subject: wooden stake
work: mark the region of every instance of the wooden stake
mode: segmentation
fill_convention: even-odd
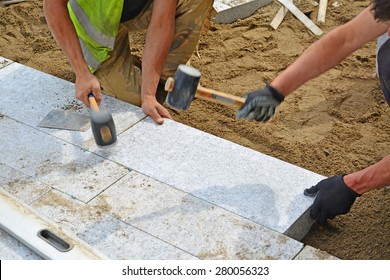
[[[320,0],[319,3],[319,8],[317,17],[317,21],[323,23],[325,22],[325,19],[327,10],[328,0]]]
[[[276,30],[279,26],[283,20],[288,11],[288,9],[284,6],[282,6],[279,10],[274,18],[270,24],[271,28],[272,27]],[[292,0],[288,0],[292,2],[294,1]]]
[[[279,2],[283,5],[291,12],[308,28],[316,35],[319,36],[324,32],[316,25],[291,2],[288,0],[276,0]]]

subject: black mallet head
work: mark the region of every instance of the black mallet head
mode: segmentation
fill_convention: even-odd
[[[106,146],[115,143],[117,139],[115,124],[112,115],[108,112],[103,110],[99,110],[99,108],[94,96],[91,92],[88,96],[89,101],[92,108],[91,113],[91,126],[95,141],[97,145],[102,146]]]
[[[166,83],[165,88],[168,92],[166,102],[168,106],[174,109],[181,111],[185,111],[189,108],[191,103],[195,97],[200,80],[201,75],[200,71],[193,67],[186,65],[179,65],[175,74],[174,78],[169,78]]]
[[[93,111],[91,114],[91,126],[95,140],[97,145],[104,146],[112,144],[116,142],[117,138],[115,124],[113,120],[112,116],[109,112],[105,111],[101,111],[97,112]]]

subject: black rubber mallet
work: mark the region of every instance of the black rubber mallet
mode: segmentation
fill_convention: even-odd
[[[199,85],[201,74],[199,70],[191,66],[185,65],[179,65],[174,77],[168,78],[165,84],[165,89],[168,93],[166,100],[167,105],[175,110],[184,111],[188,110],[192,101],[196,98],[202,99],[225,105],[232,105],[240,107],[246,102],[244,98],[221,92],[205,88]]]
[[[106,146],[115,143],[117,139],[115,124],[111,113],[99,109],[99,107],[93,94],[91,93],[87,96],[92,109],[91,112],[91,126],[95,141],[97,145],[102,146]]]

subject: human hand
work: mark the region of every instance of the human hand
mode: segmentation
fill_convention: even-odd
[[[98,105],[100,105],[101,99],[102,98],[101,93],[101,88],[100,83],[96,76],[91,73],[87,73],[86,75],[80,76],[76,76],[76,98],[83,102],[87,107],[91,107],[90,106],[88,98],[88,94],[93,93],[94,96]]]
[[[268,84],[265,88],[261,89],[248,93],[243,96],[246,100],[243,106],[239,110],[236,115],[236,119],[241,119],[254,120],[264,122],[268,121],[274,114],[277,106],[284,100],[284,96],[277,90]]]
[[[316,185],[308,189],[305,189],[304,194],[308,196],[316,196],[316,197],[310,211],[310,216],[314,219],[321,223],[325,223],[327,219],[332,219],[341,214],[345,214],[349,212],[357,196],[361,196],[346,185],[343,179],[344,175],[330,177],[321,181]]]
[[[157,101],[155,97],[147,97],[149,98],[144,98],[142,101],[142,109],[145,114],[149,116],[158,124],[163,124],[164,121],[163,118],[173,119],[168,110]]]

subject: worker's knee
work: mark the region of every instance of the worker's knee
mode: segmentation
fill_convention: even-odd
[[[138,92],[132,91],[128,91],[124,89],[121,90],[115,89],[111,87],[106,85],[105,88],[103,85],[103,93],[125,102],[129,103],[136,106],[141,106],[141,94]]]
[[[137,106],[141,106],[141,70],[135,67],[115,67],[119,65],[115,63],[111,68],[105,67],[99,70],[95,73],[99,80],[103,89],[103,93],[109,95],[118,99]],[[128,71],[129,68],[133,71]],[[123,71],[126,69],[127,71]]]
[[[214,2],[214,0],[178,0],[177,6],[179,10],[185,7],[185,10],[190,11],[196,11],[194,10],[203,11],[204,13],[208,13],[212,6]]]

